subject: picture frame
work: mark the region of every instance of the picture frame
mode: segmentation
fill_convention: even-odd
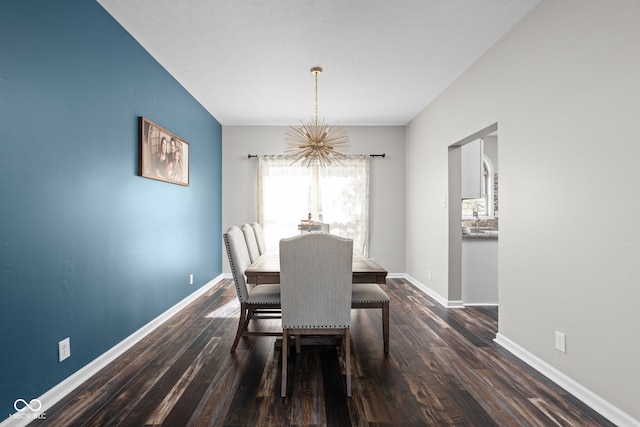
[[[139,117],[139,176],[167,182],[184,186],[189,186],[189,143],[183,139],[168,131],[145,117]]]

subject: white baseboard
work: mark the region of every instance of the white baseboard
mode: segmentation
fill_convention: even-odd
[[[395,275],[399,278],[403,278],[407,280],[413,285],[424,292],[429,296],[437,301],[438,303],[447,308],[464,308],[463,300],[448,300],[444,298],[434,291],[414,278],[407,274]]]
[[[485,303],[463,303],[465,307],[466,306],[471,306],[469,307],[475,306],[488,307],[486,306],[493,307],[497,307],[500,305],[497,303],[492,302],[489,302]]]
[[[1,423],[0,427],[21,427],[25,426],[38,417],[46,417],[46,411],[80,385],[132,347],[167,320],[201,296],[223,279],[223,275],[219,275],[163,313],[136,331],[103,354],[36,399],[41,403],[41,407],[35,412],[24,411],[14,414]]]
[[[640,427],[640,422],[583,386],[512,341],[498,332],[494,341],[498,344],[566,390],[594,410],[613,423],[619,426],[632,427]]]

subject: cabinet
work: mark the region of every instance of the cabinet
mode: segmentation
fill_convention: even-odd
[[[482,165],[483,147],[483,143],[482,139],[478,139],[466,144],[461,147],[461,170],[462,186],[461,190],[462,199],[477,199],[483,197],[482,190],[482,174],[483,170]]]
[[[498,305],[498,239],[478,238],[462,238],[462,296],[463,304],[474,305]]]

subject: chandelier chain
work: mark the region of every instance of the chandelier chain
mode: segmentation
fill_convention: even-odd
[[[318,72],[314,72],[315,78],[315,122],[318,123],[318,75],[319,73]]]

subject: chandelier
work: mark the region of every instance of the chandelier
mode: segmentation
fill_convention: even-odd
[[[338,163],[345,158],[349,147],[349,138],[345,130],[341,127],[336,126],[330,127],[324,120],[318,121],[318,76],[323,71],[321,67],[314,67],[310,70],[315,78],[315,117],[308,123],[302,123],[301,127],[290,127],[285,134],[285,153],[294,159],[292,164],[297,163],[309,167],[317,165],[323,167]]]

